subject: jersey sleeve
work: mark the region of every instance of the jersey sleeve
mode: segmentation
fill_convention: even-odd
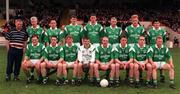
[[[100,56],[99,57],[99,52],[98,48],[96,48],[95,57],[95,59],[99,60]]]
[[[153,55],[153,49],[154,48],[150,47],[147,52],[147,58],[152,59]]]
[[[64,51],[62,46],[60,49],[60,58],[64,59]]]
[[[97,49],[93,48],[92,53],[92,55],[91,62],[95,62],[95,50]]]
[[[44,42],[49,42],[48,32],[47,34],[48,31],[46,31],[44,35]]]
[[[79,62],[82,62],[82,53],[81,48],[82,47],[78,48],[78,58]]]
[[[166,37],[166,30],[164,30],[163,38],[163,42],[166,46],[166,40],[167,42]]]
[[[166,48],[166,57],[169,61],[170,58],[172,58],[172,56],[168,48]]]
[[[129,58],[134,58],[134,52],[135,52],[133,47],[130,47],[129,52]]]
[[[116,47],[113,52],[114,54],[114,59],[118,59],[119,55],[118,53],[118,49]]]
[[[112,47],[111,54],[111,59],[114,59],[114,52],[113,54],[114,50]]]
[[[48,60],[48,55],[47,48],[45,48],[43,52],[43,58],[46,60]]]

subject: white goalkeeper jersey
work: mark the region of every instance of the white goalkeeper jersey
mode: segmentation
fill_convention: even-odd
[[[84,45],[83,45],[79,47],[78,54],[78,58],[79,62],[84,62],[82,63],[86,64],[90,62],[95,62],[95,49],[92,44],[90,47],[91,48],[84,48]]]

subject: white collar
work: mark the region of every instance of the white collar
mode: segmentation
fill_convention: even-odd
[[[120,42],[119,46],[122,48],[122,46]],[[124,48],[128,47],[127,46],[127,44],[126,44]]]
[[[34,28],[32,25],[31,28],[36,29],[37,29],[41,26],[38,25]]]
[[[72,43],[71,48],[73,45],[74,47],[74,43]],[[68,46],[67,42],[66,45],[68,47],[69,47],[71,46]]]
[[[157,44],[155,44],[155,47],[159,49],[163,48],[165,46],[163,45],[160,47],[162,48],[158,48]]]
[[[111,24],[110,27],[112,29],[116,29],[117,27],[116,25],[115,28],[112,28]]]
[[[141,48],[139,44],[136,45],[140,48]],[[142,48],[145,47],[145,44],[144,44]]]
[[[153,26],[153,30],[156,30],[156,31],[161,30],[161,27],[157,28],[159,29],[155,29],[155,27]]]
[[[109,45],[108,43],[107,48],[109,48],[110,44]],[[101,47],[104,48],[102,44],[101,43]]]
[[[77,26],[78,24],[77,23],[74,25],[71,23],[70,25],[72,26]]]
[[[57,30],[57,27],[53,29],[52,28],[52,27],[49,28],[52,30]]]
[[[97,25],[97,21],[96,23],[93,25]],[[92,25],[91,21],[90,24],[91,25]]]
[[[59,45],[57,44],[54,46],[57,47]],[[54,47],[51,45],[50,43],[50,47]]]
[[[137,26],[138,27],[134,27],[132,23],[131,26],[131,27],[136,28],[140,27],[139,23]]]
[[[38,44],[36,46],[39,46],[39,42]],[[33,44],[32,42],[32,46],[34,46]]]

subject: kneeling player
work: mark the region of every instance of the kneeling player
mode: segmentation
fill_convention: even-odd
[[[33,35],[31,39],[32,39],[32,43],[28,44],[26,48],[25,57],[22,63],[22,68],[25,73],[27,77],[27,83],[30,83],[31,81],[30,69],[35,67],[38,77],[38,80],[40,80],[40,64],[43,60],[42,55],[42,53],[45,47],[44,45],[38,42],[38,37],[37,35]]]
[[[64,56],[63,48],[57,44],[57,38],[56,36],[52,36],[51,39],[51,41],[50,45],[45,48],[44,53],[44,61],[45,62],[41,63],[41,70],[43,78],[43,84],[46,84],[47,82],[47,76],[46,78],[47,74],[47,68],[48,70],[51,69],[57,69],[57,77],[56,84],[59,85],[61,84],[60,81],[61,80],[60,77],[62,73],[62,63]]]
[[[73,39],[71,35],[67,35],[66,39],[66,43],[64,47],[63,46],[64,50],[64,55],[63,70],[64,80],[64,84],[67,84],[68,83],[67,76],[67,69],[73,68],[73,77],[71,81],[72,85],[75,85],[77,81],[77,78],[78,64],[77,56],[78,52],[78,47],[73,43]]]
[[[168,70],[169,72],[170,85],[169,86],[170,88],[174,89],[176,88],[174,82],[174,66],[173,62],[172,57],[168,48],[163,45],[163,40],[161,36],[158,36],[156,39],[156,44],[151,47],[150,46],[149,55],[149,60],[151,63],[153,67],[153,82],[154,88],[157,88],[157,69],[159,69]]]
[[[93,68],[95,60],[95,47],[94,49],[93,45],[90,44],[90,42],[89,38],[85,37],[83,39],[83,45],[81,46],[80,47],[78,51],[78,58],[79,62],[78,67],[79,70],[78,71],[79,77],[82,77],[83,70],[83,68],[85,72],[89,72],[89,79],[90,83],[93,83]],[[87,76],[86,74],[85,76]],[[89,71],[86,71],[87,70]]]
[[[101,45],[97,48],[96,49],[96,54],[95,52],[96,63],[94,65],[94,71],[97,83],[99,85],[100,80],[99,73],[99,69],[104,70],[102,71],[107,71],[109,68],[111,71],[109,77],[110,75],[110,86],[112,86],[114,78],[115,66],[114,62],[113,49],[111,45],[110,46],[109,41],[107,37],[103,37],[102,40],[102,45]]]
[[[121,43],[118,45],[116,47],[114,51],[115,57],[115,65],[116,71],[115,69],[116,86],[119,86],[119,79],[120,69],[124,69],[129,71],[126,71],[126,77],[127,75],[126,80],[128,76],[130,77],[129,81],[131,86],[132,83],[133,85],[133,66],[134,68],[133,59],[133,48],[128,45],[127,42],[127,38],[124,36],[123,36],[120,41]]]
[[[150,84],[150,80],[152,71],[152,65],[149,63],[148,62],[147,53],[149,48],[145,43],[145,38],[144,36],[140,36],[138,42],[138,44],[135,44],[134,47],[134,52],[135,50],[134,55],[134,73],[136,82],[135,86],[136,88],[140,87],[139,78],[139,74],[140,70],[144,71],[146,69],[147,71],[146,84],[149,88]]]

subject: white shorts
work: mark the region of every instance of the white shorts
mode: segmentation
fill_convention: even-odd
[[[50,61],[48,62],[54,65],[55,65],[59,62],[57,61]]]
[[[101,62],[102,65],[107,65],[109,63],[107,62]]]
[[[126,63],[128,62],[126,61],[121,61],[121,63],[125,64]]]
[[[65,63],[69,66],[71,66],[75,63],[73,62],[67,62]]]
[[[145,62],[143,61],[137,61],[141,64],[145,64]]]
[[[73,43],[79,48],[80,47],[80,43]]]
[[[30,59],[30,62],[34,65],[40,60],[37,59]]]
[[[98,43],[93,43],[92,45],[96,48],[101,45]]]
[[[157,69],[161,69],[166,63],[167,62],[154,62],[156,65]]]

